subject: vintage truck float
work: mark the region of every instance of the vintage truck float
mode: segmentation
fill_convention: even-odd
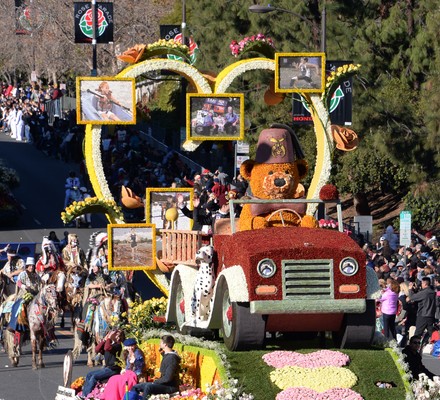
[[[211,309],[205,320],[193,319],[191,301],[197,276],[197,266],[194,261],[194,251],[203,243],[201,233],[188,231],[184,233],[165,231],[163,237],[163,262],[177,264],[172,272],[166,320],[174,322],[179,330],[191,333],[194,328],[201,329],[219,330],[228,349],[239,350],[263,347],[267,333],[288,332],[331,331],[340,347],[353,347],[369,345],[373,339],[375,328],[375,301],[367,298],[367,284],[365,254],[355,241],[342,231],[341,205],[337,203],[339,230],[317,228],[281,227],[236,232],[235,219],[217,220],[212,237],[212,243],[216,256],[213,261],[215,273],[215,284]],[[306,200],[310,202],[323,203],[319,200]],[[230,203],[232,208],[236,201]]]

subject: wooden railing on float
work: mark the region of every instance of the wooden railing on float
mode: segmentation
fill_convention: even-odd
[[[162,235],[162,256],[161,261],[168,264],[172,264],[176,265],[181,263],[183,264],[195,266],[196,265],[195,258],[195,254],[202,245],[202,232],[198,231],[177,230],[167,229],[161,229],[160,231]]]

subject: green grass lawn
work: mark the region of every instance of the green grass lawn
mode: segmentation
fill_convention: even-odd
[[[369,350],[341,350],[348,355],[351,361],[348,367],[358,378],[358,382],[352,389],[362,395],[365,400],[405,400],[405,390],[403,382],[391,356],[387,351],[378,348]],[[274,399],[281,390],[270,381],[269,375],[274,368],[266,365],[262,358],[264,354],[277,350],[290,350],[305,353],[316,351],[321,349],[317,340],[302,341],[296,340],[286,340],[280,339],[269,339],[265,350],[257,351],[231,352],[226,353],[231,366],[231,375],[242,383],[245,392],[254,394],[255,400],[267,400]],[[398,387],[388,389],[381,389],[375,386],[376,381],[394,382]],[[326,342],[329,350],[339,350],[330,347],[330,342]]]

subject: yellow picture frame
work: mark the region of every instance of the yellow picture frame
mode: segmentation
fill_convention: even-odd
[[[196,141],[217,140],[215,141],[238,140],[244,140],[244,93],[206,94],[187,94],[186,101],[186,136],[187,140]],[[228,107],[232,107],[233,113],[239,118],[233,122],[227,121]],[[209,113],[211,113],[212,122],[208,125]]]
[[[145,214],[146,218],[145,219],[147,223],[156,225],[156,229],[166,229],[164,212],[166,212],[167,208],[163,209],[161,204],[159,204],[160,209],[153,207],[153,203],[159,203],[168,201],[169,196],[176,197],[178,193],[188,194],[186,197],[184,194],[184,200],[188,209],[192,211],[193,207],[192,207],[194,196],[194,188],[147,188],[145,201],[146,205]],[[191,230],[193,226],[193,220],[183,215],[182,211],[177,208],[178,213],[178,217],[176,229],[183,230]],[[184,224],[179,226],[179,220],[184,221]],[[177,204],[177,199],[173,201]],[[160,216],[157,214],[160,212]]]
[[[156,228],[154,224],[107,224],[108,242],[108,260],[109,270],[152,270],[156,269]]]
[[[280,93],[322,93],[325,89],[325,80],[326,76],[325,63],[325,53],[275,53],[275,92]]]
[[[135,78],[118,78],[105,76],[103,77],[77,77],[76,82],[76,98],[77,124],[114,125],[125,125],[136,124],[136,105]]]

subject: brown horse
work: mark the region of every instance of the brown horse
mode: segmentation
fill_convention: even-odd
[[[32,348],[32,369],[45,368],[42,354],[45,342],[46,334],[54,327],[58,312],[57,301],[57,294],[55,284],[45,284],[38,293],[27,306],[27,314],[30,333],[30,337]],[[8,354],[13,366],[17,366],[19,362],[20,352],[18,347],[17,336],[15,332],[6,331],[6,339],[5,343],[7,348]],[[37,359],[37,351],[38,353],[38,362]]]
[[[88,273],[87,270],[79,266],[73,266],[68,269],[64,286],[64,293],[62,298],[61,307],[63,311],[61,318],[61,327],[64,327],[64,312],[68,310],[70,312],[71,322],[71,329],[73,332],[76,321],[81,320],[82,304],[85,284]]]

